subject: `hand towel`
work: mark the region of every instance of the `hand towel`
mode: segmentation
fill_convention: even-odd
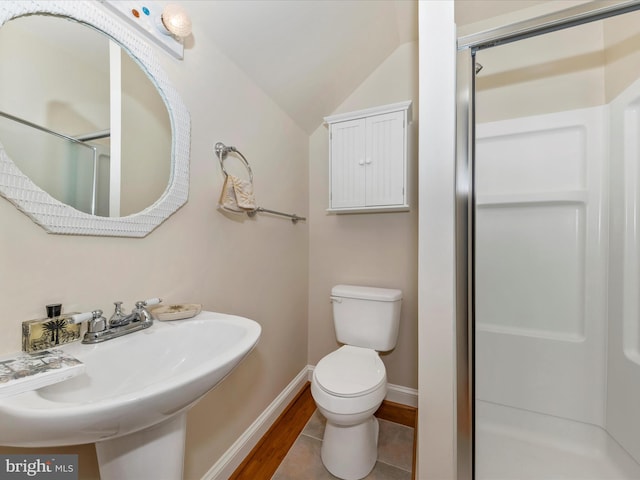
[[[225,179],[219,200],[219,207],[225,210],[236,213],[242,213],[255,210],[256,206],[255,198],[253,192],[253,186],[251,182],[246,180],[241,179],[232,175],[228,175]]]
[[[240,208],[251,211],[256,209],[256,203],[253,189],[253,185],[251,181],[241,179],[234,176],[230,176],[233,183],[233,189],[235,193],[237,204]]]

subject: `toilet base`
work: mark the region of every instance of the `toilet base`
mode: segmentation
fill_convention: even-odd
[[[321,458],[324,465],[331,474],[344,480],[358,480],[367,476],[374,468],[377,458],[377,451],[379,424],[377,419],[372,414],[371,417],[363,422],[352,426],[338,426],[327,421],[321,449]]]

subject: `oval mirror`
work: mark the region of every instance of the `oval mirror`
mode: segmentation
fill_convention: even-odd
[[[131,34],[127,27],[100,6],[83,3],[74,4],[72,9],[65,2],[3,2],[0,21],[0,57],[3,67],[0,76],[0,193],[48,231],[54,233],[125,236],[145,236],[186,201],[188,192],[189,117],[185,107],[159,67],[145,42]]]

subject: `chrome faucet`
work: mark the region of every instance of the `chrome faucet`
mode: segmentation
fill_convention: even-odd
[[[135,307],[129,315],[124,314],[122,310],[122,301],[114,302],[115,310],[108,323],[102,315],[102,310],[97,310],[73,315],[67,320],[71,323],[80,323],[88,320],[88,328],[83,338],[82,343],[89,344],[97,343],[138,331],[149,327],[153,324],[153,320],[152,316],[146,307],[160,303],[163,299],[157,298],[150,299],[136,302]]]
[[[115,308],[114,313],[109,320],[109,327],[115,327],[125,325],[129,323],[132,319],[127,317],[122,311],[122,301],[114,302]]]

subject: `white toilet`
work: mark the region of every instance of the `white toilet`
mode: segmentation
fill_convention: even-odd
[[[318,408],[327,421],[321,451],[321,458],[328,471],[338,478],[349,480],[361,479],[371,472],[377,459],[378,422],[373,415],[381,404],[387,392],[386,369],[377,352],[392,350],[396,344],[398,333],[402,295],[401,290],[358,286],[339,285],[332,288],[331,297],[337,340],[344,345],[320,360],[314,370],[312,379],[311,392]]]

